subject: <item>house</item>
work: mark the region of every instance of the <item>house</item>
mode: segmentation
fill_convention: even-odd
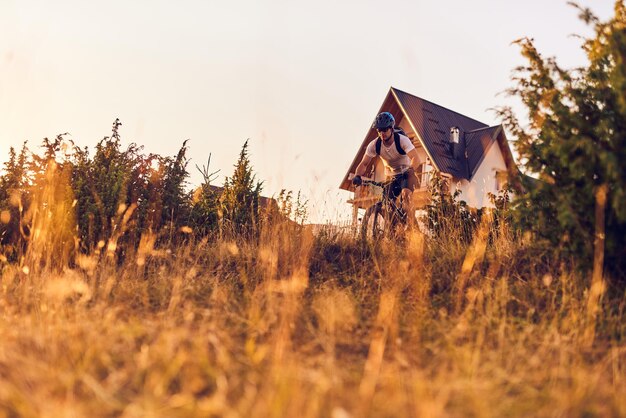
[[[460,189],[460,199],[465,201],[471,207],[476,209],[492,206],[488,193],[497,194],[508,182],[515,186],[518,180],[518,172],[502,125],[490,126],[451,110],[395,88],[391,87],[378,112],[388,111],[393,114],[396,120],[396,125],[403,129],[417,149],[420,164],[418,172],[419,188],[415,190],[412,198],[418,208],[427,205],[430,200],[428,186],[433,173],[438,173],[447,178],[452,193]],[[353,196],[348,202],[353,206],[353,222],[356,223],[359,209],[367,208],[379,199],[365,187],[355,188],[350,180],[362,158],[368,143],[377,137],[377,131],[369,127],[368,131],[340,185],[341,189],[354,192]],[[375,158],[366,171],[366,176],[377,181],[384,181],[384,168],[380,158]]]

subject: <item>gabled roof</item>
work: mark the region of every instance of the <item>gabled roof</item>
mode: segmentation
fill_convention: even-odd
[[[450,151],[450,127],[458,127],[462,132],[466,132],[488,127],[488,125],[441,106],[391,87],[390,91],[397,99],[404,114],[430,156],[436,168],[457,178],[468,178],[466,162],[454,159]]]
[[[409,135],[415,144],[421,143],[436,170],[460,179],[471,179],[493,143],[498,142],[502,151],[505,161],[511,172],[516,171],[512,155],[501,125],[490,127],[486,124],[436,104],[395,88],[391,87],[379,111],[390,111],[396,118],[397,125],[406,119],[412,130]],[[464,136],[467,158],[455,159],[452,154],[449,137],[451,127],[458,127]],[[342,182],[340,188],[349,190],[350,186],[348,179],[349,173],[354,172],[362,158],[366,145],[377,136],[376,131],[370,128],[360,148]]]
[[[469,172],[469,178],[472,178],[491,146],[496,142],[497,135],[501,129],[501,126],[494,126],[490,127],[479,129],[465,133],[466,149]]]

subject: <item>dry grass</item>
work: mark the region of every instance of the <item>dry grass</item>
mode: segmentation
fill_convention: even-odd
[[[278,225],[262,233],[258,243],[238,238],[189,243],[170,252],[154,249],[154,237],[145,237],[138,252],[120,263],[114,258],[115,245],[102,245],[103,254],[78,257],[73,268],[60,268],[54,253],[60,247],[36,241],[21,266],[3,265],[0,304],[0,416],[47,417],[213,417],[291,417],[626,416],[626,360],[624,298],[604,298],[599,312],[589,315],[587,301],[589,279],[545,262],[537,253],[503,234],[487,246],[487,235],[480,233],[469,247],[454,239],[434,240],[412,232],[403,244],[364,249],[352,237],[323,235],[316,237],[291,225]],[[40,239],[55,239],[42,231]]]

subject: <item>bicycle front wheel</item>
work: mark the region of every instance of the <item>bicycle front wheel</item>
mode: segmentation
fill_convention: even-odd
[[[363,239],[370,240],[377,240],[383,237],[385,229],[385,219],[383,213],[381,204],[377,203],[368,208],[363,216],[361,228],[361,235]]]

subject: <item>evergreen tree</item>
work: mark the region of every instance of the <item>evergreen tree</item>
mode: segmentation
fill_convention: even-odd
[[[19,156],[13,147],[10,147],[9,154],[9,160],[4,163],[4,173],[0,179],[0,202],[7,200],[10,196],[11,191],[15,191],[24,190],[28,183],[28,150],[26,142],[22,146]]]
[[[248,140],[246,140],[241,151],[232,177],[225,179],[224,186],[221,198],[221,217],[222,227],[237,233],[247,233],[255,231],[258,225],[259,215],[259,207],[260,195],[262,188],[262,183],[256,180],[256,175],[253,173],[252,168],[248,155]]]
[[[127,205],[127,187],[132,164],[128,154],[121,150],[119,128],[122,124],[117,118],[113,124],[111,137],[105,137],[96,145],[96,149],[93,159],[88,163],[89,168],[85,174],[88,178],[82,179],[87,190],[80,190],[82,198],[80,204],[82,228],[88,229],[87,235],[91,245],[101,240],[105,241],[110,237],[114,226],[113,221],[116,217],[118,211],[122,205]],[[77,185],[78,178],[73,182]]]
[[[529,64],[517,69],[514,78],[516,85],[509,92],[521,99],[529,113],[530,127],[522,127],[510,108],[501,109],[500,113],[508,127],[517,138],[516,147],[522,161],[529,173],[538,175],[540,181],[527,182],[526,191],[517,198],[515,218],[524,229],[532,231],[537,238],[546,242],[560,254],[578,261],[583,268],[590,268],[598,238],[606,237],[606,265],[618,277],[624,277],[626,262],[626,173],[623,167],[626,156],[626,7],[623,0],[615,1],[615,17],[603,24],[587,9],[581,9],[581,18],[594,27],[596,36],[585,40],[583,45],[589,60],[588,66],[572,70],[561,69],[553,58],[543,58],[529,38],[517,41]]]
[[[160,226],[165,227],[171,226],[177,228],[183,225],[188,220],[189,214],[189,195],[185,192],[186,180],[189,174],[186,169],[187,163],[186,153],[188,149],[186,140],[177,154],[175,158],[166,158],[163,163],[164,169],[163,177],[162,200],[162,214]]]
[[[4,163],[3,174],[0,178],[0,242],[3,254],[8,260],[15,261],[23,251],[23,247],[29,232],[27,226],[22,222],[24,211],[30,207],[30,196],[27,192],[30,182],[28,168],[29,162],[28,157],[29,151],[25,141],[18,155],[12,146],[9,151],[9,160]]]

